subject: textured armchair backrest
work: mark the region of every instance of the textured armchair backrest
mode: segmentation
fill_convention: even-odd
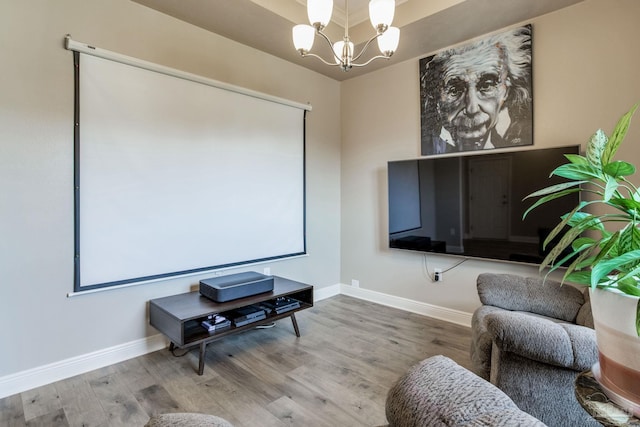
[[[478,276],[477,281],[478,294],[482,304],[494,306],[509,310],[529,312],[570,322],[575,322],[577,314],[585,302],[583,292],[570,285],[561,285],[558,281],[548,280],[544,281],[538,277],[525,277],[509,274],[482,273]]]
[[[584,305],[582,306],[577,315],[576,324],[594,329],[594,324],[590,299],[589,289],[585,288],[583,292],[584,297],[585,301]]]

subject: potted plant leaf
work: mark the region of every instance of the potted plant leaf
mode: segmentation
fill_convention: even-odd
[[[578,192],[584,197],[572,211],[566,213],[544,241],[543,247],[557,241],[540,265],[540,272],[548,268],[548,274],[562,267],[567,268],[561,280],[589,286],[599,354],[599,362],[592,371],[609,398],[640,417],[640,190],[627,178],[636,171],[634,164],[613,159],[627,133],[631,119],[638,106],[637,104],[617,122],[610,138],[600,129],[588,140],[585,155],[566,155],[568,162],[556,168],[550,175],[564,178],[566,182],[544,188],[525,197],[537,199],[524,215],[537,207],[558,198]]]

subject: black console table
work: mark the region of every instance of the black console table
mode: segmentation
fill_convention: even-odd
[[[202,376],[204,369],[204,361],[207,344],[220,338],[262,325],[287,317],[291,318],[296,336],[300,336],[299,330],[295,316],[296,312],[313,306],[313,286],[280,277],[274,275],[274,287],[273,291],[255,295],[222,303],[217,303],[201,295],[197,291],[149,300],[150,324],[170,339],[170,349],[200,346],[198,374]],[[233,323],[230,327],[210,332],[201,326],[201,322],[211,316],[224,313],[263,302],[267,302],[285,296],[300,301],[300,307],[278,314],[272,311],[264,319],[237,327]]]

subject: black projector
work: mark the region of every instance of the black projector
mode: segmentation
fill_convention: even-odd
[[[224,276],[220,276],[201,280],[199,284],[199,290],[200,294],[216,302],[224,302],[272,291],[274,287],[274,280],[273,276],[268,276],[255,272],[243,272]]]

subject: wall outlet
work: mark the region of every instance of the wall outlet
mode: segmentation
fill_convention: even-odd
[[[265,267],[263,270],[263,274],[270,277],[271,273],[270,267]]]
[[[434,268],[434,279],[436,282],[440,282],[443,281],[443,273],[441,268]]]
[[[359,280],[353,279],[351,281],[351,286],[355,288],[359,288],[360,287]]]

